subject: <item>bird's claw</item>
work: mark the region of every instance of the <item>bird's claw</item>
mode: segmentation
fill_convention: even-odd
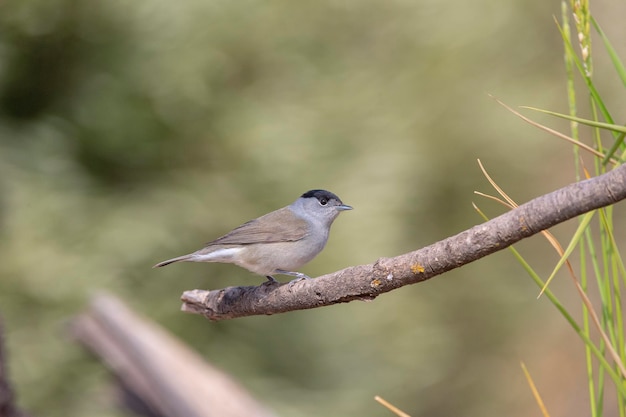
[[[296,278],[292,280],[288,283],[289,287],[290,291],[291,290],[294,284],[301,281],[305,280],[309,280],[312,279],[312,278],[304,274],[299,273]]]
[[[270,286],[272,285],[279,284],[279,283],[276,279],[269,275],[267,277],[266,275],[267,281],[263,282],[262,286],[263,285],[267,285]]]

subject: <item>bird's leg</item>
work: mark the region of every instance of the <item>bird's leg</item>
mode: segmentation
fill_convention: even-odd
[[[264,284],[271,284],[278,283],[278,281],[273,277],[269,275],[266,276],[266,277],[268,281],[264,282]]]
[[[292,286],[297,282],[307,279],[311,279],[310,277],[303,273],[298,272],[294,272],[282,270],[276,270],[276,273],[282,274],[284,275],[295,276],[296,278],[290,281],[289,285],[290,290]]]
[[[303,273],[298,272],[294,272],[283,270],[278,269],[277,271],[276,269],[276,273],[284,275],[294,276],[297,278],[293,281],[299,281],[305,279],[310,279],[312,278]]]

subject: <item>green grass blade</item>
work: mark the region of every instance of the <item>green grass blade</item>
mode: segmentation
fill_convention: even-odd
[[[564,44],[564,61],[566,73],[567,90],[569,111],[572,116],[577,114],[575,85],[574,82],[574,69],[576,56],[573,52],[573,49],[571,48],[571,41],[569,21],[569,10],[566,1],[564,0],[561,3],[562,21],[563,23],[562,30],[559,26]],[[574,122],[570,122],[571,137],[579,142],[579,137],[578,124]],[[574,147],[573,151],[575,156],[576,179],[579,180],[579,151],[578,147]],[[568,49],[567,45],[570,45]]]
[[[612,62],[618,75],[625,86],[626,86],[626,69],[623,64],[619,56],[615,50],[607,37],[595,19],[591,16],[591,22],[601,38]]]
[[[594,376],[594,364],[591,349],[587,346],[585,346],[585,359],[589,394],[591,414],[591,417],[597,417],[599,414],[597,408],[598,401],[597,401]],[[586,247],[584,239],[579,246],[579,251],[581,275],[581,287],[587,292],[588,282],[586,271],[586,256],[585,258]],[[590,334],[590,330],[589,315],[587,309],[583,308],[582,310],[583,320],[583,331],[588,337]],[[589,229],[585,229],[585,238],[589,234]]]
[[[584,331],[578,324],[563,305],[549,288],[545,288],[544,294],[556,308],[579,336],[594,355],[601,367],[613,381],[620,395],[626,397],[626,386],[622,382],[620,376],[607,360],[603,354]],[[512,246],[508,248],[537,285],[539,288],[543,288],[545,283],[515,248]],[[490,220],[478,207],[474,205],[476,210],[485,221]]]
[[[609,123],[614,123],[613,119],[600,96],[591,78],[587,76],[587,75],[580,60],[576,54],[569,40],[569,35],[565,33],[562,27],[557,22],[557,26],[563,38],[567,56],[572,58],[572,62],[574,63],[585,82],[591,96],[599,107],[604,119]]]
[[[542,109],[526,106],[521,106],[524,108],[540,112],[561,118],[580,123],[589,126],[608,130],[621,133],[626,135],[626,126],[618,125],[611,123],[605,123],[596,121],[563,114]]]
[[[606,166],[610,160],[621,146],[623,145],[625,137],[626,137],[626,133],[621,133],[616,139],[611,147],[602,161],[602,165]]]
[[[611,243],[612,249],[611,255],[615,258],[617,265],[618,270],[621,275],[624,282],[626,282],[626,267],[624,263],[617,245],[614,235],[612,231],[613,228],[609,216],[605,215],[602,209],[601,217],[602,223],[609,238]]]
[[[553,271],[548,278],[545,285],[547,287],[552,280],[556,274],[567,260],[579,242],[595,213],[595,210],[585,214],[569,244],[565,251],[563,255],[559,260]]]
[[[619,393],[626,398],[626,387],[622,382],[620,375],[616,372],[600,350],[583,330],[556,297],[548,287],[544,293],[545,295],[557,309],[570,325],[583,341],[597,360],[601,367],[613,381]],[[540,288],[544,287],[544,283],[539,276],[524,259],[514,247],[507,248],[512,252],[514,256],[535,282]]]

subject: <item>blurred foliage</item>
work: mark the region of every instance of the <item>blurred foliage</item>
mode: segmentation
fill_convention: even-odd
[[[526,415],[534,406],[518,364],[521,356],[530,368],[564,366],[544,351],[563,347],[552,341],[568,337],[549,326],[561,320],[545,301],[535,302],[536,289],[512,258],[500,254],[428,282],[384,296],[372,303],[353,303],[325,309],[215,323],[179,313],[179,296],[185,289],[257,284],[263,280],[231,265],[177,265],[159,271],[149,268],[159,260],[188,252],[249,219],[287,204],[309,188],[328,188],[356,209],[337,220],[327,249],[302,271],[312,276],[412,250],[481,222],[471,207],[474,190],[487,187],[474,160],[480,158],[500,184],[520,202],[569,182],[569,148],[526,126],[485,96],[490,92],[510,103],[557,109],[565,107],[561,44],[551,16],[558,13],[558,4],[542,1],[357,2],[151,1],[10,0],[0,3],[0,313],[5,317],[13,377],[22,406],[39,416],[120,416],[107,384],[111,378],[100,364],[64,336],[63,326],[101,288],[115,293],[186,341],[210,361],[233,375],[271,407],[284,416],[351,415],[376,416],[388,413],[372,401],[379,394],[413,415]],[[518,246],[523,253],[553,264],[545,243],[535,239]],[[608,28],[620,13],[597,10],[594,14]],[[552,390],[566,390],[561,380],[552,380]]]

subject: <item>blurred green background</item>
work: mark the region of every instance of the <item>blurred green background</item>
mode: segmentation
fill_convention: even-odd
[[[187,253],[245,221],[288,204],[309,188],[327,188],[356,209],[338,218],[326,250],[302,270],[312,276],[414,250],[481,222],[472,208],[473,200],[493,217],[503,209],[472,194],[474,190],[492,192],[476,165],[477,157],[518,203],[572,182],[571,148],[521,122],[486,96],[490,92],[512,105],[529,105],[567,112],[561,40],[552,15],[560,15],[559,1],[357,1],[275,2],[206,0],[154,1],[11,0],[0,3],[0,312],[6,322],[11,374],[22,406],[38,416],[123,416],[112,400],[107,369],[68,338],[64,328],[70,318],[85,309],[90,296],[103,289],[116,294],[187,342],[209,361],[234,376],[259,399],[282,416],[385,416],[391,414],[372,400],[378,394],[414,416],[520,416],[538,412],[518,364],[525,360],[553,416],[570,415],[586,403],[582,346],[546,300],[536,300],[537,288],[508,253],[501,253],[425,283],[386,294],[371,303],[356,302],[322,309],[214,323],[178,311],[183,290],[257,284],[265,280],[231,265],[180,264],[156,271],[150,268],[157,261]],[[623,39],[624,4],[599,5],[592,11],[613,40]],[[558,258],[538,236],[518,246],[544,274]],[[565,279],[555,281],[554,290],[575,307],[577,298]],[[595,76],[609,103],[612,77]],[[536,119],[566,131],[567,124],[540,116]],[[555,229],[565,241],[573,224]]]

